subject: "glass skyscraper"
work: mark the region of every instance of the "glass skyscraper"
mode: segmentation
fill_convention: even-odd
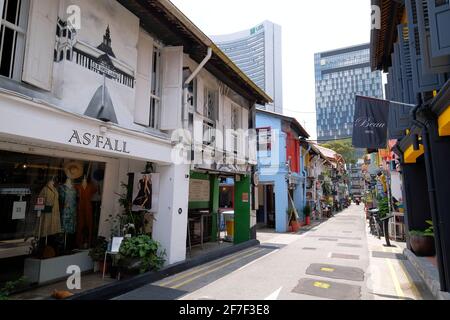
[[[383,98],[383,94],[382,73],[379,71],[371,72],[370,61],[370,53],[369,44],[354,46],[315,54],[316,109],[317,115],[317,132],[318,140],[331,140],[349,138],[352,136],[353,121],[355,106],[355,95],[369,96],[376,98]]]
[[[269,95],[274,101],[274,103],[259,107],[266,110],[281,113],[283,113],[282,80],[282,58],[281,27],[269,21],[265,21],[255,27],[235,33],[226,35],[212,36],[212,39],[218,46],[249,78]]]

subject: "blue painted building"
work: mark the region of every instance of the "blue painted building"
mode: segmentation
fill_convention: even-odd
[[[296,119],[279,114],[266,111],[258,110],[256,116],[256,126],[258,137],[258,172],[259,176],[257,221],[258,227],[264,227],[273,228],[280,233],[288,231],[289,225],[288,209],[295,208],[299,215],[300,219],[303,219],[303,210],[306,204],[306,188],[305,183],[306,177],[305,162],[307,150],[302,147],[302,140],[309,138],[309,135]]]

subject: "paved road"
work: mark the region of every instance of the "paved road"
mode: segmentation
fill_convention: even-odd
[[[360,299],[367,300],[381,299],[396,300],[416,300],[432,298],[402,254],[403,249],[402,244],[394,243],[396,248],[384,248],[383,241],[369,235],[362,206],[353,206],[342,213],[302,234],[288,234],[260,233],[259,238],[261,245],[192,269],[136,290],[116,299],[141,299],[145,300],[164,299],[197,300],[315,300],[323,299],[356,300]]]

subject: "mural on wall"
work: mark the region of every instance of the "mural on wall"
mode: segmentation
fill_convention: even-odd
[[[70,63],[64,65],[62,77],[65,90],[63,99],[70,99],[67,103],[74,106],[79,113],[107,122],[118,124],[120,119],[132,124],[131,110],[127,110],[134,98],[135,76],[134,64],[136,59],[128,49],[136,47],[133,39],[138,37],[132,32],[139,29],[139,20],[130,19],[126,10],[119,5],[107,0],[101,0],[95,3],[88,1],[75,1],[74,3],[81,7],[81,12],[91,12],[91,6],[104,6],[105,10],[93,12],[103,12],[97,16],[93,13],[82,15],[83,23],[83,29],[77,30],[69,22],[59,18],[56,30],[56,42],[54,56],[55,64]],[[122,20],[133,22],[128,28],[119,28],[119,25],[110,25],[109,21],[118,21],[118,17],[124,16]],[[78,84],[78,106],[75,106],[76,93],[72,90]],[[123,41],[124,33],[128,33],[130,37],[127,43]],[[117,42],[112,41],[115,37],[114,30],[116,34]],[[87,74],[78,75],[80,71]],[[70,65],[77,65],[77,69]],[[87,87],[80,87],[80,84]]]

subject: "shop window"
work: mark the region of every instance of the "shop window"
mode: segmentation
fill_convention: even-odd
[[[23,262],[28,258],[42,259],[70,255],[77,250],[87,250],[96,242],[99,228],[105,167],[105,163],[81,161],[69,159],[0,151],[0,265],[3,259],[16,257],[19,261],[16,267],[23,271]],[[9,270],[1,270],[7,274]]]
[[[15,80],[20,81],[22,77],[22,73],[24,57],[27,28],[28,20],[29,0],[5,0],[0,2],[0,75]]]

